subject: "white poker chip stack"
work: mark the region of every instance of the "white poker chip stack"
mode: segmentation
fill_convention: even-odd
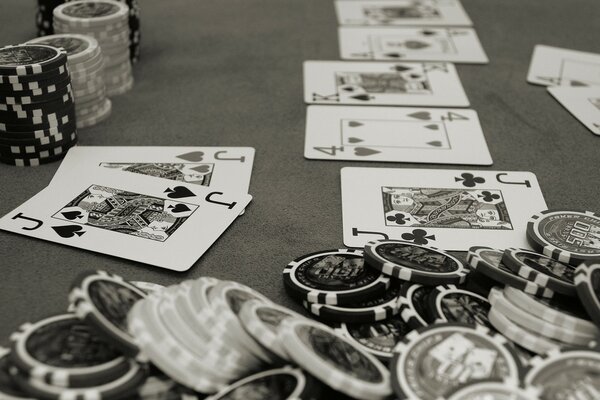
[[[54,9],[54,29],[56,33],[77,33],[92,36],[98,41],[104,57],[104,79],[106,86],[106,95],[110,97],[122,94],[130,90],[134,83],[130,58],[129,7],[124,3],[112,0],[82,0],[64,3]]]
[[[106,96],[106,88],[104,80],[104,58],[97,40],[90,36],[78,34],[67,33],[46,36],[29,41],[28,43],[44,44],[65,49],[67,53],[67,62],[71,77],[71,84],[75,101],[75,108],[77,128],[82,128],[94,125],[110,116],[112,106],[111,102]]]

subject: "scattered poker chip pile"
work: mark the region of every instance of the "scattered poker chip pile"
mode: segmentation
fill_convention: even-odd
[[[67,53],[68,65],[76,108],[75,107],[77,128],[83,128],[94,125],[108,117],[111,113],[112,103],[106,96],[106,91],[103,68],[104,60],[101,49],[96,39],[91,36],[69,33],[67,34],[58,34],[46,36],[29,41],[28,43],[44,44],[58,48],[63,48]]]
[[[53,12],[54,18],[53,23],[55,33],[77,33],[94,37],[99,43],[104,59],[104,82],[106,86],[106,96],[111,97],[125,93],[133,87],[134,81],[130,56],[130,35],[129,22],[130,10],[127,4],[112,0],[82,0],[65,3],[55,8]]]
[[[585,244],[569,244],[561,235],[583,237],[575,232],[600,233],[600,216],[590,212],[563,210],[548,210],[532,216],[527,230],[528,240],[535,251],[511,248],[500,250],[484,247],[471,247],[465,263],[448,253],[432,247],[398,240],[377,240],[367,243],[363,250],[340,249],[316,252],[295,259],[282,271],[285,290],[318,320],[334,326],[336,331],[357,347],[381,360],[390,367],[392,387],[398,399],[470,399],[494,393],[500,398],[529,399],[551,399],[558,389],[564,398],[597,398],[600,388],[600,351],[597,344],[600,337],[600,255]]]
[[[342,398],[349,395],[365,399],[384,398],[392,393],[389,371],[381,362],[326,325],[304,317],[274,303],[249,287],[233,282],[204,277],[165,288],[145,282],[129,282],[116,275],[101,271],[83,272],[73,283],[69,294],[70,306],[68,312],[23,325],[10,336],[10,348],[0,348],[0,398],[21,399],[197,399],[254,398],[249,393],[265,398],[299,399]]]
[[[63,157],[67,150],[77,142],[77,136],[75,120],[75,106],[67,60],[67,53],[62,49],[40,44],[27,44],[6,46],[0,49],[0,162],[21,166],[34,166],[58,160]]]

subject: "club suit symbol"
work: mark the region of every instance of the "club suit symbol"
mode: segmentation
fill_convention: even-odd
[[[402,239],[406,241],[412,242],[419,245],[427,245],[431,241],[435,241],[435,235],[428,235],[427,231],[420,229],[416,229],[409,233],[405,233],[401,235]]]

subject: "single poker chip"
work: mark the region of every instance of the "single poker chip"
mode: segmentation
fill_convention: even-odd
[[[289,356],[300,366],[332,388],[354,398],[361,399],[383,399],[391,394],[390,377],[388,370],[377,358],[361,349],[352,341],[344,337],[325,325],[305,319],[286,319],[279,325],[279,334]]]
[[[356,303],[382,295],[390,285],[390,278],[365,264],[362,250],[338,249],[317,252],[302,256],[289,263],[283,271],[283,281],[286,289],[291,296],[301,301],[312,303],[335,305],[344,305]]]
[[[17,133],[20,132],[30,132],[40,130],[46,130],[52,128],[60,128],[66,125],[73,123],[75,120],[75,113],[73,108],[68,114],[59,117],[55,120],[47,120],[42,122],[38,124],[21,124],[5,123],[0,120],[0,131]]]
[[[58,161],[62,159],[66,153],[64,153],[59,155],[42,158],[26,158],[28,159],[20,158],[8,158],[0,157],[0,162],[2,163],[11,165],[19,167],[34,167]]]
[[[106,399],[122,399],[134,397],[139,387],[146,378],[146,372],[144,368],[133,361],[128,361],[126,370],[112,381],[94,386],[89,386],[78,388],[67,388],[54,386],[46,382],[28,378],[28,377],[16,368],[11,369],[11,378],[25,391],[35,398],[58,400],[63,400],[82,399],[80,400],[95,399],[99,400]]]
[[[575,283],[578,296],[589,315],[599,328],[600,326],[600,263],[592,264],[583,263],[576,269],[574,281]]]
[[[236,382],[225,388],[216,394],[205,399],[206,400],[245,399],[262,398],[260,399],[297,400],[316,400],[320,398],[321,384],[312,377],[300,369],[287,366],[285,367],[263,371],[247,377]]]
[[[42,73],[29,74],[25,75],[8,75],[0,74],[0,88],[4,91],[14,91],[31,90],[49,85],[63,80],[69,73],[68,65],[65,58],[65,63],[60,65],[56,68]]]
[[[569,330],[584,333],[595,336],[600,336],[600,329],[590,320],[588,315],[583,309],[582,305],[572,299],[557,298],[550,300],[536,298],[514,288],[508,287],[504,287],[504,295],[510,302],[536,316],[541,319]],[[600,312],[599,307],[597,312]]]
[[[156,310],[157,298],[152,296],[135,303],[128,316],[128,328],[135,338],[142,354],[146,357],[164,373],[176,382],[202,393],[214,393],[223,387],[223,383],[219,381],[207,370],[207,366],[198,359],[189,347],[185,347],[176,339],[172,335],[161,320]]]
[[[558,293],[573,297],[577,296],[574,281],[575,267],[546,256],[528,250],[513,248],[506,249],[502,258],[503,263],[520,276],[535,283],[539,286],[548,288]]]
[[[12,365],[9,355],[11,350],[0,346],[0,399],[5,400],[34,400],[29,395],[22,390],[20,388],[12,379],[9,372]]]
[[[505,316],[515,324],[528,330],[544,337],[558,341],[562,343],[573,345],[588,345],[596,336],[592,334],[579,333],[551,323],[539,318],[534,314],[520,308],[507,299],[504,295],[503,291],[496,287],[490,292],[489,299],[494,309]]]
[[[478,294],[465,289],[460,289],[453,285],[439,285],[432,290],[428,297],[428,312],[431,320],[438,322],[451,322],[469,324],[471,325],[478,324],[491,328],[487,315],[491,306],[488,300],[484,297]]]
[[[245,302],[256,299],[270,305],[271,301],[258,292],[246,286],[235,282],[227,281],[221,281],[208,293],[209,301],[215,315],[217,315],[220,321],[212,327],[212,332],[217,334],[234,333],[236,341],[257,358],[269,364],[275,363],[280,360],[268,349],[264,347],[245,331],[239,319],[239,314]]]
[[[427,311],[427,300],[429,295],[435,287],[406,282],[401,288],[399,302],[399,314],[402,320],[406,322],[411,328],[415,329],[428,326],[434,322],[429,315]]]
[[[69,298],[70,303],[74,305],[76,315],[96,329],[98,334],[103,336],[108,342],[128,356],[135,356],[139,350],[134,339],[127,329],[127,315],[136,302],[146,297],[146,293],[131,283],[119,276],[102,270],[96,271],[86,271],[80,274],[72,283]]]
[[[190,323],[197,334],[203,336],[207,348],[212,349],[212,353],[222,359],[230,359],[235,360],[245,373],[254,372],[262,367],[262,361],[252,354],[248,350],[237,338],[236,329],[240,329],[233,323],[233,331],[224,325],[232,318],[222,319],[215,313],[209,300],[209,295],[220,281],[209,277],[203,277],[191,282],[185,282],[180,285],[184,293],[180,298],[186,300],[178,304],[178,310],[186,321]]]
[[[84,28],[97,26],[101,26],[125,19],[126,19],[129,13],[129,7],[125,4],[117,1],[109,0],[83,0],[85,1],[68,2],[58,6],[54,9],[53,14],[56,21],[63,22],[69,26]]]
[[[67,62],[75,64],[89,60],[98,55],[100,51],[100,47],[97,40],[93,37],[74,33],[70,33],[66,34],[57,34],[45,36],[28,41],[31,44],[44,44],[55,47],[64,49],[67,53]]]
[[[0,92],[0,105],[3,105],[4,109],[8,109],[6,105],[24,105],[28,104],[49,102],[71,92],[71,81],[69,75],[65,74],[63,79],[28,90],[23,90],[19,91],[13,90],[8,90]],[[17,87],[17,85],[12,86]]]
[[[534,283],[518,275],[502,263],[503,251],[487,247],[476,246],[470,248],[467,257],[467,262],[474,270],[483,274],[493,279],[502,284],[510,286],[537,297],[552,298],[555,293],[551,290]]]
[[[180,312],[176,304],[180,298],[181,288],[177,285],[167,288],[158,295],[149,300],[150,305],[146,308],[152,314],[148,316],[163,328],[164,333],[170,335],[171,339],[179,343],[178,348],[189,352],[190,359],[189,370],[206,377],[210,377],[213,383],[224,385],[238,378],[243,373],[243,369],[239,367],[239,358],[231,355],[215,353],[214,349],[205,342],[202,335],[198,335],[193,329],[191,325]],[[219,365],[218,369],[207,367],[210,365]]]
[[[334,329],[339,333],[353,341],[358,347],[384,361],[388,361],[392,358],[395,345],[409,333],[413,329],[397,315],[385,320],[372,323],[342,323],[339,328]]]
[[[540,389],[533,387],[522,388],[514,384],[508,384],[504,382],[494,381],[483,381],[459,387],[450,393],[444,395],[437,400],[540,400]]]
[[[561,347],[561,343],[541,336],[534,332],[530,331],[523,327],[513,322],[506,316],[493,306],[488,315],[488,317],[491,323],[497,331],[516,344],[536,354],[542,354]]]
[[[504,337],[481,325],[468,325],[456,323],[441,323],[409,332],[396,346],[391,364],[392,385],[398,399],[406,399],[435,400],[459,386],[483,379],[499,380],[513,384],[518,384],[524,373],[524,369],[513,347]]]
[[[244,303],[239,313],[239,319],[246,331],[258,342],[263,346],[273,352],[283,360],[289,360],[289,356],[285,351],[278,333],[278,328],[284,319],[291,318],[304,318],[304,317],[284,307],[274,304],[266,303],[260,300],[249,300]]]
[[[371,266],[381,271],[385,274],[406,281],[414,282],[428,285],[455,284],[463,283],[469,271],[458,259],[436,248],[395,240],[377,240],[369,242],[365,245],[365,260]]]
[[[36,44],[20,44],[18,45],[11,45],[0,48],[0,75],[31,75],[38,74],[56,69],[60,66],[65,64],[67,60],[67,54],[65,50],[56,48],[51,46]]]
[[[38,144],[42,145],[63,140],[65,137],[69,137],[72,133],[76,133],[76,125],[72,122],[58,127],[52,127],[52,128],[20,132],[10,132],[0,131],[0,141],[2,144],[9,145],[30,144],[29,141],[36,141],[32,144]]]
[[[0,143],[0,156],[7,157],[23,155],[32,155],[39,158],[43,151],[50,151],[51,154],[56,147],[61,147],[62,151],[66,151],[77,142],[77,136],[74,132],[70,137],[67,137],[60,141],[54,142],[44,145],[35,144],[25,145],[13,145],[7,146]]]
[[[34,163],[38,161],[42,161],[48,159],[52,159],[56,157],[61,158],[66,154],[69,149],[77,143],[77,139],[76,136],[74,140],[69,140],[58,143],[52,143],[46,146],[36,146],[31,152],[29,147],[21,148],[15,146],[9,147],[0,147],[0,158],[10,160]]]
[[[341,306],[337,305],[330,305],[314,303],[303,301],[303,306],[312,314],[325,321],[361,323],[370,323],[387,319],[397,314],[399,310],[399,296],[401,285],[400,281],[394,280],[386,291],[382,295],[358,303]]]
[[[524,379],[525,385],[541,388],[542,393],[540,397],[544,399],[596,399],[600,390],[600,353],[586,348],[572,348],[574,349],[554,350],[543,356],[533,358],[530,362],[530,368]]]
[[[76,316],[72,314],[63,314],[50,317],[37,322],[24,324],[10,338],[12,343],[10,357],[15,366],[32,379],[44,382],[57,387],[86,387],[107,383],[119,377],[130,368],[128,361],[117,350],[97,336],[90,326],[84,323]]]
[[[147,294],[151,294],[159,292],[163,289],[165,288],[165,286],[155,283],[143,281],[131,281],[130,283],[142,290]]]
[[[600,216],[590,211],[560,210],[546,210],[531,217],[527,225],[527,237],[530,244],[535,250],[556,260],[576,266],[583,262],[591,262],[595,260],[600,260],[600,223]]]

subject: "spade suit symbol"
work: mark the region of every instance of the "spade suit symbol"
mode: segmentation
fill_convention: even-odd
[[[79,211],[69,211],[67,212],[63,212],[61,213],[66,219],[71,220],[84,218],[81,212]]]
[[[189,207],[188,208],[185,204],[179,203],[175,205],[176,206],[171,205],[168,207],[173,213],[177,213],[191,211]]]
[[[168,193],[167,197],[174,199],[176,199],[188,197],[192,197],[196,196],[192,191],[187,188],[183,186],[177,186],[172,189],[171,188],[167,188],[164,192],[164,193]]]
[[[82,226],[78,225],[66,225],[64,226],[60,226],[52,227],[52,228],[57,234],[63,238],[71,238],[75,236],[77,236],[81,237],[85,232]]]

